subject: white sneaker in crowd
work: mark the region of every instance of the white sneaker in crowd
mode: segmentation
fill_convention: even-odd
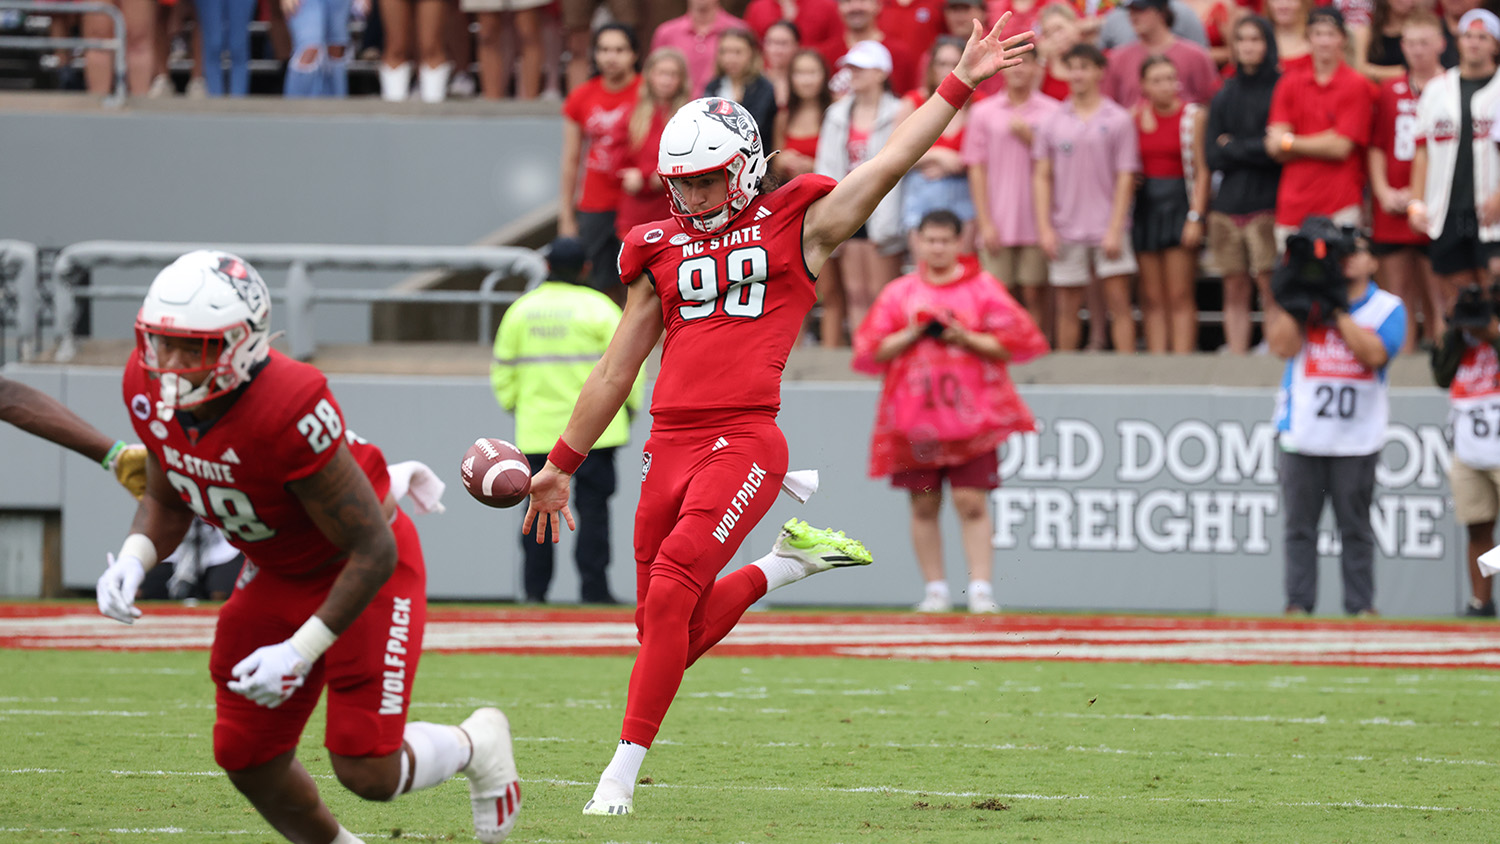
[[[165,74],[161,74],[154,77],[148,89],[147,94],[147,98],[161,98],[175,96],[177,92],[170,77]]]
[[[951,599],[942,595],[928,592],[923,599],[914,606],[914,611],[922,613],[938,613],[947,612],[952,609]]]
[[[980,614],[994,614],[1000,612],[1000,607],[991,594],[983,593],[971,593],[968,602],[969,613]]]

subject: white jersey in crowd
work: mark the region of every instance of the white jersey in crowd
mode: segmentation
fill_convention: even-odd
[[[1446,219],[1457,156],[1461,110],[1459,70],[1453,67],[1433,79],[1423,89],[1417,108],[1417,143],[1425,145],[1427,152],[1427,170],[1424,200],[1429,221],[1427,234],[1434,240],[1440,236]],[[1493,119],[1500,102],[1500,74],[1475,93],[1471,102],[1473,168],[1476,203],[1481,202],[1500,186],[1500,153],[1491,137]],[[1481,226],[1480,239],[1486,242],[1500,241],[1500,225]]]
[[[1500,468],[1500,361],[1493,346],[1486,342],[1470,342],[1463,353],[1459,367],[1450,386],[1450,421],[1453,437],[1454,458],[1471,468],[1480,469]]]
[[[1359,362],[1333,325],[1308,326],[1302,348],[1288,363],[1277,399],[1275,422],[1283,450],[1315,456],[1356,456],[1373,454],[1382,447],[1389,419],[1387,368],[1372,369]],[[1405,314],[1401,299],[1370,284],[1368,296],[1352,305],[1350,314],[1356,323],[1380,334],[1388,350],[1397,349],[1404,338]],[[1398,329],[1390,321],[1399,321],[1399,334],[1393,338],[1385,335]]]

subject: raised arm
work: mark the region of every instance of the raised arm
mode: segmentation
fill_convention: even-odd
[[[660,301],[650,277],[642,275],[630,283],[625,307],[618,327],[608,347],[586,380],[558,445],[578,454],[586,455],[630,396],[646,358],[660,337],[664,327]],[[549,526],[554,543],[560,539],[559,512],[572,530],[574,521],[568,506],[571,472],[566,472],[550,459],[533,480],[528,508],[522,524],[522,535],[530,532],[539,514],[543,519],[536,527],[536,541],[544,542]]]
[[[830,193],[811,205],[804,216],[803,231],[804,258],[808,269],[817,274],[833,250],[857,230],[898,182],[936,141],[957,112],[957,108],[940,94],[931,97],[896,128],[883,148],[868,161],[851,171]],[[986,36],[976,20],[963,54],[952,75],[970,89],[1002,69],[1020,63],[1020,54],[1033,49],[1030,30],[1000,40],[1000,34],[1011,14],[1006,13]]]

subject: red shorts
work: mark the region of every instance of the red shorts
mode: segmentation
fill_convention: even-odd
[[[691,431],[654,432],[644,447],[642,485],[635,525],[635,554],[638,570],[638,605],[643,607],[650,576],[669,576],[702,596],[776,499],[789,462],[785,437],[772,421],[719,426],[710,425]]]
[[[972,488],[992,490],[1000,486],[998,450],[991,450],[962,464],[934,469],[909,470],[893,473],[891,483],[894,487],[915,492],[941,491],[944,477],[951,488]]]
[[[398,566],[373,600],[308,673],[305,684],[276,709],[265,708],[226,688],[233,666],[261,646],[279,643],[290,637],[323,602],[333,581],[297,579],[258,569],[250,581],[237,587],[219,614],[209,667],[216,686],[215,758],[220,767],[232,771],[254,767],[295,748],[326,683],[328,690],[325,745],[331,753],[352,757],[381,757],[400,749],[413,683],[421,650],[426,611],[425,566],[416,529],[403,511],[392,525],[398,547]]]

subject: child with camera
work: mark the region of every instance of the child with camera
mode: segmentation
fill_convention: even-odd
[[[1500,347],[1500,323],[1495,312],[1500,285],[1493,285],[1488,292],[1476,284],[1463,287],[1448,320],[1448,328],[1431,357],[1432,373],[1438,386],[1449,390],[1452,447],[1450,477],[1456,518],[1467,529],[1467,564],[1472,593],[1463,615],[1470,617],[1496,617],[1491,578],[1483,575],[1477,559],[1494,545],[1494,530],[1500,507],[1500,366],[1497,362],[1497,351]]]
[[[917,272],[896,279],[883,289],[855,336],[855,369],[885,376],[871,446],[870,477],[890,476],[892,485],[910,493],[913,547],[927,589],[916,609],[925,612],[944,612],[953,606],[944,572],[939,516],[946,478],[959,518],[969,577],[968,607],[971,612],[998,612],[991,582],[992,561],[989,492],[999,486],[998,446],[1013,432],[1035,430],[1033,417],[1014,389],[1006,367],[1045,354],[1048,344],[1026,310],[1007,293],[1002,283],[960,256],[962,223],[950,210],[935,210],[921,218],[914,241],[920,261]]]
[[[1405,340],[1406,312],[1400,298],[1379,289],[1370,279],[1378,266],[1367,241],[1351,227],[1339,227],[1326,217],[1310,217],[1288,239],[1286,253],[1273,275],[1272,294],[1281,309],[1267,312],[1266,337],[1270,350],[1288,361],[1273,420],[1281,449],[1279,473],[1284,502],[1287,615],[1306,615],[1314,611],[1317,594],[1317,526],[1326,502],[1331,500],[1340,535],[1344,611],[1353,616],[1375,615],[1373,572],[1374,537],[1370,516],[1376,467],[1389,416],[1387,365]]]

